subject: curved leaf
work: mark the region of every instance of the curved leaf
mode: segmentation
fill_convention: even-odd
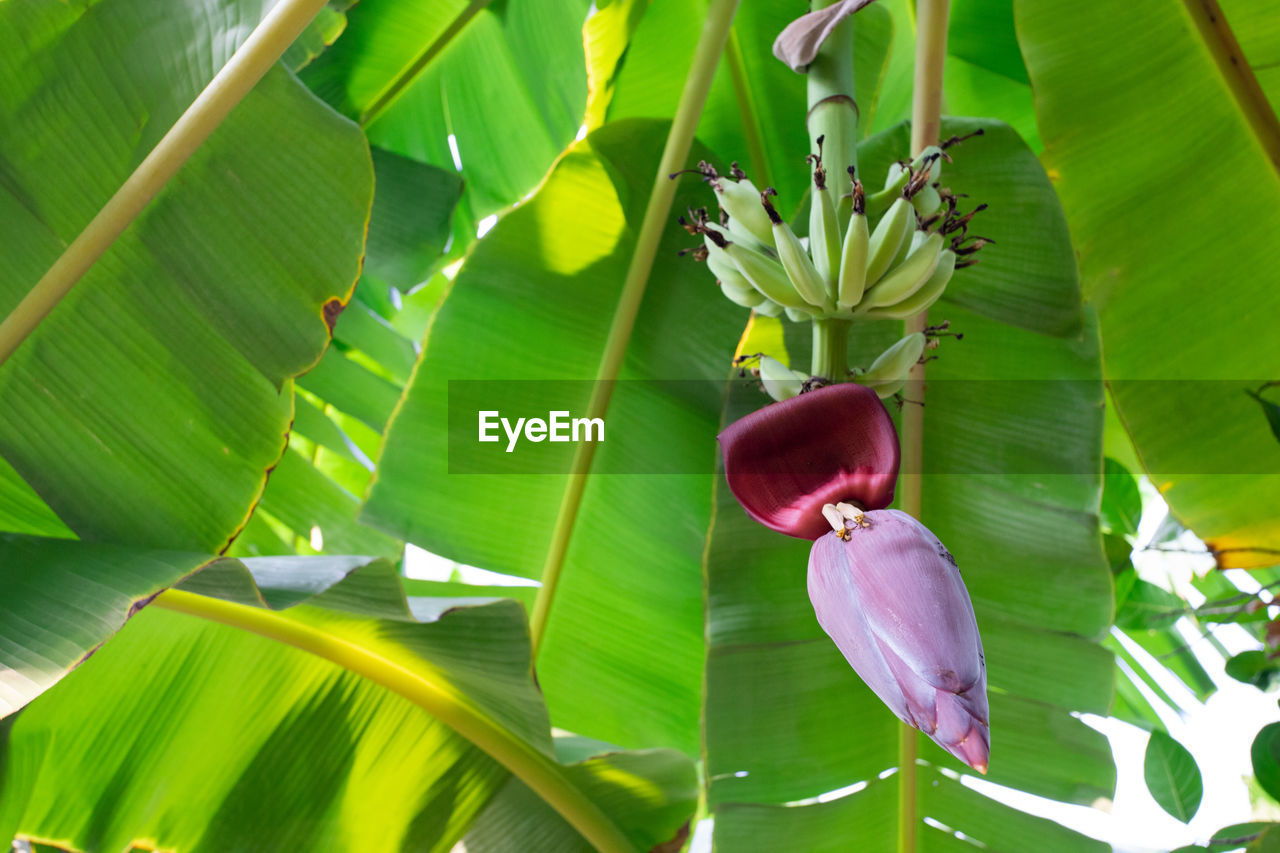
[[[372,189],[368,150],[359,130],[316,102],[287,72],[278,68],[267,75],[0,371],[0,456],[80,538],[210,553],[226,546],[264,486],[265,471],[280,456],[291,415],[289,378],[314,364],[330,337],[326,321],[346,302],[357,273]],[[149,151],[257,23],[264,4],[250,0],[219,0],[212,9],[147,0],[114,0],[91,13],[69,4],[27,3],[0,5],[0,122],[0,216],[7,225],[0,266],[0,314],[11,309]]]
[[[1184,823],[1189,822],[1198,810],[1203,796],[1203,785],[1199,769],[1194,758],[1187,749],[1163,731],[1154,731],[1150,737],[1144,759],[1144,777],[1148,788],[1156,802],[1168,813]]]
[[[120,849],[136,839],[175,849],[222,850],[264,845],[273,849],[340,850],[367,844],[381,849],[448,850],[508,777],[491,755],[507,762],[515,749],[584,801],[599,797],[635,848],[646,849],[674,835],[692,811],[692,765],[678,753],[561,767],[554,760],[545,708],[532,679],[527,630],[521,606],[511,601],[462,608],[447,600],[405,599],[392,565],[353,557],[219,562],[160,599],[59,686],[18,715],[4,733],[0,834],[68,840],[80,849]],[[397,679],[420,679],[437,693],[442,722],[377,681],[364,679],[330,661],[355,661],[370,654]],[[233,623],[261,632],[264,625],[277,627],[281,637],[323,637],[326,660],[226,625]],[[479,742],[489,755],[452,730],[466,717],[492,734]],[[219,625],[190,617],[197,612],[228,623]],[[230,603],[211,603],[210,593]]]
[[[1280,502],[1280,446],[1244,391],[1271,377],[1257,374],[1280,361],[1280,340],[1270,322],[1280,309],[1280,292],[1274,287],[1275,243],[1271,237],[1280,226],[1280,186],[1275,175],[1280,129],[1274,114],[1245,91],[1253,78],[1234,46],[1233,30],[1246,33],[1249,19],[1274,11],[1265,1],[1243,0],[1232,4],[1227,18],[1208,23],[1204,4],[1162,0],[1138,0],[1119,16],[1082,15],[1069,0],[1017,0],[1018,32],[1033,83],[1047,166],[1055,178],[1079,251],[1085,296],[1097,310],[1109,383],[1119,414],[1152,481],[1177,517],[1217,552],[1220,566],[1256,567],[1274,564],[1280,547],[1280,523],[1272,508]],[[1250,36],[1280,44],[1274,27],[1258,27]],[[1177,109],[1168,109],[1168,92],[1178,92]],[[1183,178],[1194,184],[1189,198]]]
[[[466,185],[455,233],[470,243],[477,221],[525,196],[582,125],[586,94],[582,31],[589,3],[585,0],[525,0],[513,3],[491,3],[481,0],[362,0],[348,12],[347,31],[333,46],[304,70],[301,78],[323,98],[367,128],[370,141],[389,150],[446,169],[453,169],[456,150]]]
[[[0,533],[0,719],[14,712],[58,681],[122,626],[127,618],[156,593],[214,558],[176,552],[155,552],[123,547]]]
[[[1251,760],[1255,778],[1261,788],[1275,800],[1280,801],[1280,723],[1273,723],[1263,727],[1255,737],[1251,747]]]

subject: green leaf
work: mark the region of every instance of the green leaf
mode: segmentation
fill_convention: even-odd
[[[1153,483],[1179,519],[1216,551],[1220,566],[1253,567],[1273,564],[1280,545],[1280,521],[1272,509],[1280,500],[1280,447],[1241,388],[1257,385],[1259,370],[1280,361],[1280,340],[1270,322],[1280,309],[1280,293],[1273,285],[1272,235],[1280,228],[1280,185],[1273,179],[1280,150],[1280,127],[1271,108],[1249,95],[1252,76],[1241,57],[1232,55],[1231,30],[1276,49],[1280,36],[1273,25],[1247,30],[1249,20],[1268,21],[1273,8],[1263,0],[1239,0],[1216,26],[1208,21],[1206,7],[1169,0],[1135,0],[1121,16],[1082,15],[1071,0],[1017,0],[1015,8],[1020,41],[1031,77],[1048,170],[1054,177],[1078,247],[1084,295],[1098,313],[1107,376],[1118,412]],[[1193,200],[1174,173],[1195,178]],[[1196,224],[1189,229],[1179,210],[1190,210]],[[1168,92],[1178,92],[1177,109],[1168,109]]]
[[[1150,735],[1144,761],[1144,777],[1148,788],[1156,802],[1170,815],[1185,823],[1189,822],[1198,810],[1203,796],[1203,786],[1200,771],[1194,758],[1188,750],[1166,733],[1156,730]]]
[[[60,679],[124,624],[127,618],[153,595],[214,558],[207,556],[5,534],[0,534],[0,718],[12,714]]]
[[[265,77],[0,371],[0,455],[63,522],[82,539],[213,553],[228,545],[263,488],[266,471],[281,453],[291,414],[290,378],[316,363],[329,338],[324,315],[347,299],[357,273],[373,183],[367,146],[357,129],[319,104],[281,67]],[[146,0],[114,0],[110,14],[84,14],[84,8],[65,4],[0,5],[0,53],[10,58],[0,70],[1,217],[7,229],[0,257],[0,315],[6,314],[44,273],[220,68],[263,13],[262,3],[225,1],[211,18],[198,6]],[[9,513],[8,521],[23,532],[50,532],[43,519],[26,525]]]
[[[1280,663],[1270,659],[1265,651],[1251,650],[1234,655],[1225,664],[1225,674],[1238,681],[1255,686],[1262,690],[1267,690],[1280,679]]]
[[[1127,630],[1168,629],[1188,608],[1187,604],[1176,595],[1150,582],[1138,579],[1134,584],[1121,609],[1116,616],[1116,625]]]
[[[1251,758],[1255,778],[1260,787],[1275,800],[1280,801],[1280,723],[1272,723],[1263,727],[1255,737],[1251,747]]]
[[[669,750],[647,750],[630,752],[607,752],[567,766],[566,773],[611,817],[643,839],[638,846],[643,850],[656,850],[687,832],[688,821],[698,801],[698,782],[692,763],[679,753]],[[513,778],[501,789],[464,840],[465,848],[472,853],[595,853],[595,849],[523,784]],[[651,810],[637,811],[636,802],[651,802]],[[653,822],[646,826],[636,818]]]
[[[1101,517],[1104,532],[1115,535],[1132,537],[1136,536],[1142,512],[1142,501],[1137,481],[1131,473],[1119,462],[1107,456],[1104,462],[1104,482],[1101,509]]]
[[[536,184],[552,161],[574,137],[582,121],[586,92],[582,29],[589,0],[534,0],[490,4],[484,0],[363,0],[348,12],[348,27],[343,37],[302,72],[302,79],[324,99],[365,127],[374,145],[447,170],[455,169],[449,141],[452,136],[462,162],[461,173],[466,184],[455,232],[468,243],[474,239],[476,221],[519,200]]]
[[[329,0],[281,58],[281,62],[292,71],[297,72],[334,43],[346,28],[347,20],[345,13],[358,0]]]
[[[137,838],[175,849],[220,850],[262,846],[272,849],[341,850],[367,845],[381,849],[449,850],[509,777],[495,759],[536,768],[593,810],[624,841],[607,849],[646,849],[676,834],[695,806],[693,765],[677,752],[617,757],[564,767],[554,762],[546,711],[533,680],[523,608],[511,601],[460,607],[450,600],[405,599],[392,565],[355,558],[296,558],[215,564],[156,601],[70,677],[14,718],[0,741],[6,784],[0,802],[0,834],[63,838],[81,849],[121,849]],[[534,829],[560,833],[559,819],[542,807]]]
[[[457,172],[426,165],[376,147],[372,151],[376,182],[366,259],[363,274],[407,292],[430,275],[447,243],[453,214],[463,191],[463,179]]]
[[[1207,849],[1224,853],[1238,848],[1242,839],[1252,839],[1274,828],[1277,824],[1266,822],[1249,822],[1227,826],[1214,833]]]
[[[1256,400],[1262,408],[1265,417],[1273,434],[1280,441],[1280,405],[1265,398],[1261,395],[1261,391],[1254,391],[1246,389],[1246,394]]]
[[[607,417],[608,437],[597,452],[574,529],[538,666],[556,726],[625,746],[668,744],[697,753],[703,649],[700,563],[707,523],[722,381],[747,312],[728,304],[703,269],[676,255],[690,240],[675,224],[665,232]],[[363,512],[368,522],[458,562],[527,577],[540,577],[567,478],[560,473],[469,474],[449,472],[451,429],[470,443],[476,428],[476,411],[461,411],[451,427],[449,380],[489,380],[534,412],[547,405],[548,381],[589,379],[599,363],[668,124],[630,121],[607,125],[567,152],[536,196],[504,217],[469,256],[428,334],[417,370],[388,431],[378,474]],[[568,398],[563,407],[582,415],[591,389],[588,381],[555,385]],[[674,208],[705,203],[705,187],[692,182],[681,187]],[[633,476],[636,464],[662,464],[669,473]],[[497,507],[517,508],[507,523],[493,524]],[[682,379],[668,387],[642,381],[660,379]]]

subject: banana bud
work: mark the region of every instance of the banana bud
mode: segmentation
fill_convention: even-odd
[[[892,306],[873,309],[867,312],[869,316],[897,319],[905,319],[925,311],[935,303],[944,292],[955,270],[957,259],[956,254],[949,248],[941,251],[936,269],[925,284],[911,296]]]
[[[851,214],[843,243],[838,281],[837,306],[843,310],[849,310],[860,301],[865,289],[869,251],[869,231],[865,209],[865,195],[861,183],[855,179],[853,183]]]
[[[817,138],[818,155],[810,155],[815,165],[813,176],[813,192],[810,208],[809,244],[814,266],[825,286],[826,302],[835,301],[841,252],[840,230],[835,206],[828,188],[826,172],[822,160],[823,135]]]
[[[758,360],[758,374],[766,392],[775,400],[780,402],[797,396],[801,391],[805,382],[809,379],[807,375],[790,369],[779,361],[767,355],[759,355]]]
[[[904,337],[879,356],[867,371],[855,377],[855,381],[872,389],[882,398],[894,396],[906,383],[910,369],[921,359],[927,341],[923,332],[917,332]]]
[[[930,278],[938,266],[943,239],[937,232],[927,236],[913,252],[878,283],[867,291],[859,307],[860,312],[883,306],[896,305],[916,293]]]
[[[877,224],[869,239],[867,267],[865,280],[867,285],[874,285],[887,271],[896,257],[910,226],[914,219],[914,211],[907,199],[900,196],[889,208]]]
[[[768,188],[760,194],[760,203],[772,225],[773,235],[781,264],[795,289],[808,305],[822,307],[830,302],[824,282],[808,253],[790,226],[786,224],[771,203],[769,197],[777,194],[773,188]]]

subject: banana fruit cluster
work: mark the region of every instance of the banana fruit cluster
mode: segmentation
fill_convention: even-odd
[[[865,370],[854,368],[851,380],[868,387],[883,399],[897,395],[907,382],[911,368],[920,361],[931,342],[925,332],[915,332],[902,338],[886,350]],[[745,369],[749,368],[769,396],[778,401],[789,399],[812,387],[813,377],[790,368],[767,354],[760,353],[740,358],[738,363]]]
[[[771,187],[760,191],[735,164],[724,177],[704,160],[696,170],[715,191],[720,211],[719,222],[711,222],[705,209],[693,210],[679,220],[689,233],[703,237],[703,244],[690,252],[696,260],[705,260],[727,298],[767,316],[784,315],[794,321],[830,318],[861,320],[908,317],[925,310],[942,295],[955,270],[976,263],[975,253],[992,241],[968,234],[969,221],[986,206],[961,214],[957,197],[938,184],[946,148],[960,141],[957,137],[939,146],[931,146],[912,161],[892,164],[881,191],[868,196],[849,167],[853,190],[841,199],[834,198],[823,166],[819,136],[819,154],[809,156],[814,165],[808,239],[803,241],[779,214],[770,199],[777,194]]]
[[[718,221],[711,221],[706,209],[689,210],[679,223],[691,234],[702,238],[701,245],[683,252],[706,263],[728,300],[764,315],[802,321],[834,319],[861,322],[884,318],[904,319],[925,311],[940,298],[956,270],[977,263],[976,254],[992,240],[969,234],[970,221],[987,206],[983,203],[962,214],[959,197],[940,185],[943,159],[949,160],[946,150],[968,137],[955,137],[927,149],[911,161],[900,161],[890,166],[882,190],[868,196],[851,165],[847,170],[852,191],[836,198],[821,157],[823,137],[817,137],[818,153],[808,157],[813,166],[807,240],[799,237],[774,206],[775,189],[759,190],[734,162],[729,175],[721,175],[705,160],[694,169],[714,190],[719,208]],[[905,336],[864,371],[855,370],[852,378],[886,398],[900,392],[911,366],[921,358],[927,342],[923,333]],[[797,395],[809,377],[764,356],[756,368],[767,391],[778,400]]]

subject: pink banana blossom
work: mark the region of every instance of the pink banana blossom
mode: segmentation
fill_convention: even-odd
[[[896,509],[865,512],[844,504],[825,510],[833,528],[814,542],[809,558],[808,589],[819,623],[862,679],[900,719],[928,734],[943,748],[981,773],[987,770],[990,746],[985,661],[973,608],[954,558],[933,534],[911,516]]]
[[[719,436],[729,489],[752,518],[780,533],[814,540],[809,559],[808,591],[820,625],[875,694],[904,722],[925,732],[950,753],[980,772],[987,771],[990,741],[985,661],[973,607],[954,558],[933,533],[905,512],[889,509],[899,468],[899,445],[892,421],[875,392],[858,384],[842,383],[813,390],[763,408],[731,425]]]

